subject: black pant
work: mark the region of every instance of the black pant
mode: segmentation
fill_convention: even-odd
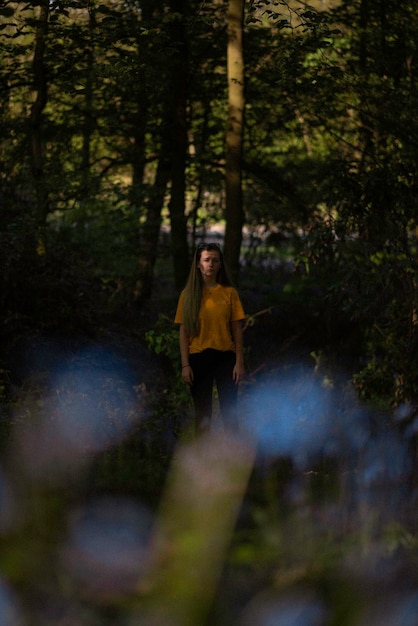
[[[191,389],[195,412],[197,430],[204,430],[209,427],[212,414],[213,386],[215,381],[217,387],[220,407],[225,426],[232,429],[236,429],[238,420],[237,411],[238,386],[233,379],[233,370],[237,355],[232,351],[221,351],[213,349],[207,349],[199,353],[189,354],[189,361],[193,371],[194,380]]]

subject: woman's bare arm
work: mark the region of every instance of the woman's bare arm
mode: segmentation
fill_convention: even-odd
[[[236,362],[233,371],[233,376],[234,382],[238,384],[245,374],[244,356],[243,341],[243,335],[242,320],[231,322],[231,328],[233,339],[235,344],[236,358]]]
[[[184,324],[180,324],[179,335],[179,342],[181,358],[182,372],[182,376],[183,380],[189,384],[193,383],[193,372],[190,366],[189,361],[189,338],[185,330]]]

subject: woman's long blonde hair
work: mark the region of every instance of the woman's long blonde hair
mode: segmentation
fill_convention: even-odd
[[[203,251],[214,251],[219,253],[220,261],[220,266],[216,278],[216,282],[224,286],[233,286],[232,282],[225,264],[222,250],[218,244],[210,243],[203,243],[198,246],[195,251],[192,264],[184,291],[183,312],[183,321],[186,333],[190,338],[199,335],[199,323],[198,319],[203,293],[203,280],[198,266]]]

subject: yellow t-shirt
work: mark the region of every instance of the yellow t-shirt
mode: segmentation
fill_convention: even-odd
[[[245,314],[238,294],[235,288],[218,284],[212,289],[204,288],[199,315],[199,336],[190,338],[189,351],[191,354],[203,351],[208,348],[211,348],[222,351],[235,351],[235,346],[231,332],[230,322],[245,319]],[[174,322],[178,324],[183,324],[183,312],[184,290],[180,295]]]

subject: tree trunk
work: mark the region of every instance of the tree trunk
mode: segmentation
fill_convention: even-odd
[[[150,192],[146,209],[146,218],[140,234],[140,248],[138,258],[138,276],[135,287],[134,298],[137,303],[141,303],[151,295],[155,264],[157,258],[158,244],[161,225],[161,214],[164,203],[165,194],[170,177],[170,167],[169,148],[171,137],[170,132],[166,132],[161,141],[160,155],[155,179],[153,187]]]
[[[94,55],[94,40],[96,25],[95,13],[93,9],[89,9],[89,27],[90,39],[87,45],[86,56],[86,82],[84,108],[84,112],[81,154],[81,194],[89,196],[91,150],[91,140],[93,129],[94,112],[93,107],[94,71],[95,60]]]
[[[44,59],[48,27],[49,9],[50,4],[48,0],[41,0],[39,4],[39,14],[35,34],[35,47],[32,65],[34,80],[34,85],[36,96],[31,108],[29,122],[30,143],[32,171],[37,201],[36,212],[36,221],[40,229],[44,226],[48,211],[48,196],[47,187],[43,179],[44,173],[44,151],[42,129],[42,114],[48,99],[48,86],[46,70],[44,63]],[[45,241],[38,240],[38,250],[40,254],[44,253]]]
[[[149,89],[145,81],[139,83],[136,87],[136,94],[137,108],[135,112],[135,118],[132,131],[134,142],[132,149],[132,186],[130,196],[130,200],[139,210],[145,199],[144,186],[144,176],[147,158],[146,153],[146,137],[148,129],[149,119],[152,114],[151,104],[149,96]],[[154,25],[152,18],[154,3],[151,1],[141,2],[141,27],[152,29]],[[137,47],[138,61],[140,64],[143,42],[143,36],[139,30],[137,38]],[[166,183],[163,188],[165,194]]]
[[[189,270],[189,266],[185,209],[185,174],[187,155],[187,52],[185,28],[182,17],[185,12],[185,0],[172,0],[172,11],[176,16],[170,24],[169,31],[174,52],[170,71],[166,113],[161,124],[160,152],[155,180],[148,198],[145,220],[140,232],[140,246],[138,258],[138,275],[135,287],[134,299],[138,303],[142,302],[151,295],[161,224],[161,213],[168,184],[171,180],[170,199],[169,205],[173,262],[175,284],[178,291],[183,287]],[[144,162],[144,154],[140,155],[141,149],[145,150],[146,117],[149,101],[141,96],[141,101],[145,108],[142,112],[142,123],[137,125],[137,132],[135,136],[135,149],[136,159],[133,178],[133,197],[139,197]]]
[[[228,119],[226,137],[226,165],[225,182],[226,200],[225,213],[226,225],[224,246],[225,250],[225,257],[233,277],[237,281],[239,273],[239,262],[242,239],[242,230],[244,222],[244,216],[242,204],[242,150],[245,99],[244,90],[243,27],[245,0],[229,0],[227,19],[228,38],[227,53],[228,103]]]
[[[186,187],[185,172],[186,168],[188,140],[187,133],[187,48],[186,33],[184,24],[186,0],[172,0],[172,11],[177,15],[171,26],[172,40],[175,51],[172,66],[172,78],[173,94],[172,111],[173,117],[172,121],[171,182],[171,196],[169,205],[175,285],[178,290],[184,286],[187,277],[189,260],[188,258],[187,227],[185,212],[185,191]]]

